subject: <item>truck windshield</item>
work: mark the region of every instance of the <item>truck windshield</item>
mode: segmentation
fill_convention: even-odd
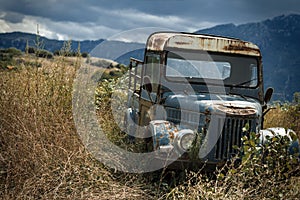
[[[168,52],[167,55],[165,75],[168,80],[173,81],[179,81],[185,79],[192,83],[215,84],[222,84],[230,86],[245,87],[256,87],[258,83],[258,63],[257,58],[249,56],[244,56],[228,54],[221,54],[202,52],[176,52]]]

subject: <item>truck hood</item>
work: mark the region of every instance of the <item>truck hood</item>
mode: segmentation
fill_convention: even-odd
[[[229,95],[207,94],[195,94],[191,95],[179,94],[172,94],[165,97],[164,106],[174,108],[191,111],[204,113],[211,112],[220,112],[232,115],[261,115],[262,112],[260,103],[254,99],[243,97],[236,95]]]

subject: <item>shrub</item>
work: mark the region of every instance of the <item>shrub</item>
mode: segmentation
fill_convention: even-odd
[[[50,52],[46,50],[38,50],[36,53],[38,57],[50,59],[53,58],[53,54]]]
[[[90,57],[88,56],[90,55],[86,52],[84,52],[80,55],[84,58]]]
[[[55,50],[53,53],[53,55],[58,56],[60,55],[60,50]]]
[[[6,50],[7,53],[13,56],[18,56],[22,55],[22,51],[13,47],[9,48]]]
[[[290,104],[292,103],[286,103],[282,104],[278,104],[274,105],[274,109],[270,110],[266,115],[264,124],[265,128],[274,127],[283,127],[286,129],[291,129],[295,131],[298,135],[299,140],[300,138],[300,104],[298,103]]]
[[[36,50],[34,47],[28,47],[27,52],[30,54],[35,54]]]
[[[0,67],[4,69],[8,68],[12,68],[11,67],[15,69],[15,65],[17,64],[14,58],[14,57],[18,57],[22,55],[22,52],[19,50],[15,48],[10,48],[6,49],[1,49],[0,52]]]

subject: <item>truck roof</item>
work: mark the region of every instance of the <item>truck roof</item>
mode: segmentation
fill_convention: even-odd
[[[192,50],[200,50],[212,52],[219,52],[226,53],[239,54],[253,56],[261,56],[260,50],[255,44],[237,39],[225,37],[209,35],[197,34],[186,33],[174,32],[156,32],[149,36],[146,46],[146,50],[161,51],[173,48]]]

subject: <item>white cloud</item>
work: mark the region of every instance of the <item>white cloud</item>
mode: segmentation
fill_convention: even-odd
[[[36,33],[36,29],[37,23],[33,20],[31,20],[24,18],[22,22],[18,23],[14,23],[8,22],[2,19],[0,21],[0,32],[5,32],[20,31],[32,33]]]
[[[0,32],[10,32],[17,31],[33,33],[37,33],[37,23],[39,26],[39,31],[40,35],[53,39],[66,40],[70,39],[77,40],[111,38],[129,42],[133,41],[140,42],[144,41],[151,32],[164,30],[185,31],[194,31],[200,28],[207,27],[213,23],[202,23],[194,24],[192,19],[186,19],[171,15],[167,16],[158,16],[149,14],[135,10],[130,9],[126,10],[102,10],[101,8],[97,8],[98,13],[99,12],[103,14],[100,16],[106,16],[107,20],[100,17],[93,22],[85,23],[66,21],[53,21],[48,18],[26,15],[23,18],[20,22],[15,23],[3,20],[1,16],[6,16],[5,12],[0,13]],[[145,26],[147,30],[146,33],[138,35],[133,34],[133,35],[127,34],[125,38],[123,32],[129,31],[132,34],[131,30],[139,28],[140,29],[144,28]],[[122,37],[117,38],[122,32]],[[147,28],[147,27],[157,27],[155,28]]]
[[[76,40],[93,39],[98,39],[110,37],[113,34],[120,32],[120,30],[116,29],[109,28],[98,24],[90,23],[86,23],[64,22],[62,21],[58,22],[52,21],[48,19],[40,17],[28,16],[24,16],[23,20],[17,23],[13,23],[0,19],[0,32],[4,33],[5,32],[22,31],[20,32],[37,33],[37,24],[39,29],[39,34],[48,38],[54,39],[65,40],[72,39]]]

